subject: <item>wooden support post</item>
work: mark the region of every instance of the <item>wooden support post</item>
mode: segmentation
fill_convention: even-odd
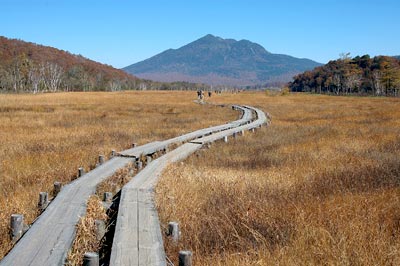
[[[78,177],[80,177],[84,175],[85,173],[84,169],[85,168],[82,167],[78,168]]]
[[[151,163],[152,159],[152,157],[148,155],[147,157],[146,155],[146,164],[147,164]]]
[[[224,142],[227,143],[228,141],[228,136],[224,136]]]
[[[133,167],[129,167],[129,174],[132,178],[134,175],[134,168]]]
[[[170,236],[175,244],[179,241],[180,233],[179,228],[179,224],[176,222],[169,222],[168,226],[168,230],[167,235]]]
[[[96,219],[95,221],[96,231],[96,237],[99,242],[104,236],[106,232],[106,227],[105,222],[104,220],[100,220]]]
[[[62,183],[57,181],[55,182],[54,183],[53,192],[53,196],[56,197],[61,190],[62,186]]]
[[[103,196],[103,200],[104,202],[108,202],[108,203],[112,202],[113,195],[112,192],[104,192]]]
[[[137,145],[137,143],[132,143],[132,148],[135,148]]]
[[[245,132],[244,134],[244,130],[241,130],[241,136],[244,136]]]
[[[43,212],[46,208],[48,204],[48,193],[46,192],[41,192],[40,191],[39,196],[38,208],[40,212]]]
[[[112,149],[110,157],[112,158],[112,157],[116,156],[116,152],[117,151],[113,150]]]
[[[139,172],[143,167],[143,165],[142,161],[138,160],[140,161],[137,161],[136,165]]]
[[[22,214],[13,214],[11,215],[10,224],[10,236],[13,243],[14,243],[19,240],[23,233],[23,228],[24,218]]]
[[[251,131],[253,134],[255,132],[255,128],[252,128]]]
[[[179,251],[179,266],[192,266],[192,252],[190,251]]]
[[[93,252],[86,252],[84,253],[83,264],[81,265],[86,266],[99,266],[99,255],[97,253]]]
[[[105,156],[103,155],[99,155],[98,160],[98,164],[101,165],[105,162]]]
[[[234,133],[232,134],[233,138],[236,138],[236,135],[238,134]]]

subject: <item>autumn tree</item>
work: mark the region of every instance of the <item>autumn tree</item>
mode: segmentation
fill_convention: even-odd
[[[337,95],[342,94],[367,94],[393,96],[399,96],[400,84],[400,60],[391,57],[381,56],[372,58],[368,55],[358,56],[350,58],[348,53],[342,54],[340,59],[331,61],[326,65],[318,67],[311,71],[307,71],[296,76],[289,86],[292,91],[298,91],[320,93],[332,93]]]

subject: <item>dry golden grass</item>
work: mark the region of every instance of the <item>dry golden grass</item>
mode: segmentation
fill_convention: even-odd
[[[98,252],[100,245],[100,241],[97,237],[97,230],[95,222],[97,220],[101,220],[106,221],[107,218],[106,211],[102,204],[100,200],[97,196],[91,196],[88,201],[87,206],[87,211],[86,215],[79,220],[77,227],[77,231],[75,239],[72,248],[68,254],[67,261],[67,265],[72,266],[78,265],[82,265],[83,261],[83,256],[85,252]]]
[[[38,192],[43,191],[51,191],[54,181],[69,182],[75,178],[78,167],[83,166],[87,170],[95,165],[98,153],[108,155],[112,149],[119,150],[128,149],[133,141],[142,144],[152,141],[165,139],[208,126],[221,124],[238,118],[236,113],[226,108],[203,106],[193,103],[196,98],[196,92],[150,92],[82,93],[69,93],[26,95],[0,95],[0,195],[0,259],[12,247],[8,237],[9,216],[13,213],[22,213],[29,224],[37,215]]]
[[[99,184],[97,186],[96,190],[96,194],[99,198],[103,198],[105,192],[110,192],[114,195],[119,192],[126,183],[128,183],[137,172],[137,170],[132,162],[127,167],[120,169],[113,175],[111,177],[107,178]]]
[[[206,152],[202,151],[184,162],[170,166],[165,172],[156,189],[157,205],[163,226],[170,221],[179,221],[183,237],[177,247],[166,240],[167,254],[176,263],[178,250],[187,249],[194,251],[194,265],[400,265],[400,99],[315,96],[311,95],[268,96],[263,93],[242,93],[238,94],[226,94],[214,100],[220,103],[240,103],[260,107],[272,115],[272,125],[227,143],[216,143]]]

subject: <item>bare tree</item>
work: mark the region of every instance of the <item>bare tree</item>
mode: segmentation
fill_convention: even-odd
[[[10,89],[13,85],[13,80],[11,75],[7,70],[0,66],[0,90],[2,90],[6,91]]]
[[[92,89],[94,86],[95,85],[91,82],[90,77],[85,71],[82,76],[81,80],[83,87],[83,91],[88,91],[92,90]]]
[[[121,90],[121,84],[119,80],[111,80],[108,85],[109,85],[110,92],[111,91],[117,91]]]
[[[12,80],[13,88],[14,92],[16,92],[20,89],[21,79],[20,62],[18,58],[18,57],[14,59],[12,64],[11,67],[11,72],[10,70]]]
[[[41,66],[41,75],[42,73],[44,83],[47,89],[53,92],[57,91],[58,88],[62,81],[63,70],[60,66],[55,63],[51,63],[49,62]]]
[[[376,95],[381,95],[383,91],[383,86],[381,80],[381,76],[382,78],[381,72],[377,70],[376,70],[372,72],[372,82],[375,96]]]
[[[346,61],[347,60],[351,59],[350,52],[344,52],[339,54],[340,58],[340,60]]]
[[[147,90],[147,85],[144,83],[140,83],[139,86],[139,90]]]
[[[29,79],[31,86],[31,90],[35,95],[38,91],[40,82],[43,80],[42,74],[39,67],[33,66],[32,66],[29,71]]]
[[[333,84],[334,84],[336,88],[336,92],[334,93],[338,94],[340,93],[340,89],[342,85],[341,80],[341,78],[339,74],[334,74],[333,79]]]
[[[346,76],[344,78],[343,84],[346,90],[346,93],[352,93],[355,88],[359,88],[361,84],[362,75],[357,74],[354,74]]]

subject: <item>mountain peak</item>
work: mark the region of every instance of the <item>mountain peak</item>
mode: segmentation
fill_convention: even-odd
[[[199,41],[206,42],[223,42],[231,44],[236,43],[238,43],[250,45],[254,45],[261,46],[261,45],[254,43],[248,40],[244,39],[238,41],[234,39],[230,38],[225,39],[221,37],[210,34],[208,34],[193,42],[191,43],[195,43]]]
[[[188,44],[205,43],[217,43],[225,41],[223,38],[216,36],[215,36],[211,34],[208,34]]]
[[[290,81],[293,75],[300,73],[306,70],[310,70],[319,64],[310,60],[304,59],[300,59],[288,56],[269,53],[265,48],[258,44],[247,40],[224,39],[210,34],[208,34],[192,42],[177,49],[168,50],[141,62],[129,66],[123,69],[128,72],[147,79],[151,79],[159,81],[184,81],[204,83],[212,85],[253,85],[279,81],[284,82]]]
[[[208,34],[206,35],[199,39],[222,39],[222,38],[215,36],[211,34]]]

